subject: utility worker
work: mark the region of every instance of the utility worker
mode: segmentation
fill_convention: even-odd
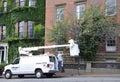
[[[58,60],[58,67],[59,71],[62,71],[63,67],[63,59],[62,55],[63,55],[61,51],[59,51],[57,56]]]

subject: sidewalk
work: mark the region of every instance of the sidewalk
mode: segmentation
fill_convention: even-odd
[[[87,73],[83,70],[78,71],[77,69],[65,69],[65,72],[61,73],[60,72],[55,74],[57,75],[55,76],[68,77],[76,77],[74,76],[79,77],[77,76],[84,77],[120,77],[120,74],[106,73]]]

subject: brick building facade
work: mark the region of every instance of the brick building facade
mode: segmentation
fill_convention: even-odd
[[[52,23],[57,22],[55,21],[61,20],[66,17],[70,14],[73,14],[79,18],[81,17],[85,9],[89,8],[92,5],[90,4],[100,5],[100,8],[106,13],[104,14],[108,16],[112,16],[114,17],[116,22],[120,22],[120,0],[46,0],[46,13],[45,28],[46,26],[45,31],[45,45],[51,45],[54,43],[49,42],[47,38],[48,34],[48,29],[52,29]],[[97,59],[99,60],[106,60],[108,58],[118,58],[116,57],[120,56],[120,42],[119,35],[117,38],[113,40],[107,41],[106,42],[104,45],[100,45],[100,47],[97,55]],[[102,59],[101,58],[102,56]]]

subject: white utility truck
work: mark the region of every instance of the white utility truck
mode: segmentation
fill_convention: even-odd
[[[20,78],[24,77],[24,75],[35,74],[35,75],[37,78],[41,78],[43,75],[43,74],[47,76],[47,77],[51,77],[55,74],[54,73],[58,72],[57,59],[54,55],[48,54],[43,54],[45,55],[30,56],[21,56],[15,59],[12,64],[5,66],[3,74],[4,74],[6,79],[10,79],[12,76],[13,75],[18,75],[19,79]]]
[[[14,60],[12,64],[5,66],[4,71],[3,73],[6,79],[10,79],[12,76],[13,75],[18,75],[19,78],[25,77],[23,76],[25,75],[33,74],[37,77],[35,78],[40,78],[44,75],[46,75],[48,77],[52,77],[55,73],[59,71],[58,68],[58,61],[55,55],[49,53],[41,54],[33,56],[32,53],[29,52],[34,51],[45,48],[51,48],[62,47],[66,47],[66,46],[70,47],[70,51],[73,47],[74,49],[74,43],[72,42],[70,42],[70,44],[63,45],[59,45],[45,46],[29,47],[22,48],[20,46],[18,50],[19,50],[19,54],[24,54],[27,56],[20,56]],[[77,50],[79,50],[78,48]]]

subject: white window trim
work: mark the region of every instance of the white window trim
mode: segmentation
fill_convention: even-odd
[[[77,19],[84,19],[84,15],[82,18],[80,15],[81,11],[80,12],[80,7],[79,7],[79,11],[77,8],[79,6],[83,6],[84,6],[83,14],[84,14],[85,8],[85,3],[77,3],[76,5],[76,15]]]
[[[6,26],[4,24],[2,27],[3,31],[2,29],[3,33],[3,36],[5,39],[6,35]]]
[[[35,0],[29,0],[29,6],[30,6],[34,7],[35,5]]]
[[[5,1],[3,2],[4,8],[4,12],[8,11],[7,10],[7,1]]]
[[[117,42],[117,38],[115,38],[115,46],[107,46],[107,39],[106,42],[106,52],[116,52],[117,48],[117,44],[116,46]]]
[[[63,19],[64,19],[64,9],[65,9],[64,5],[61,5],[61,6],[56,6],[56,20],[57,22],[63,20],[61,19],[61,16],[58,15],[61,15],[61,14],[58,14],[58,12],[57,11],[58,9],[62,9],[63,10]],[[58,16],[58,17],[57,17]]]
[[[20,0],[20,5],[21,7],[25,6],[25,0]]]

